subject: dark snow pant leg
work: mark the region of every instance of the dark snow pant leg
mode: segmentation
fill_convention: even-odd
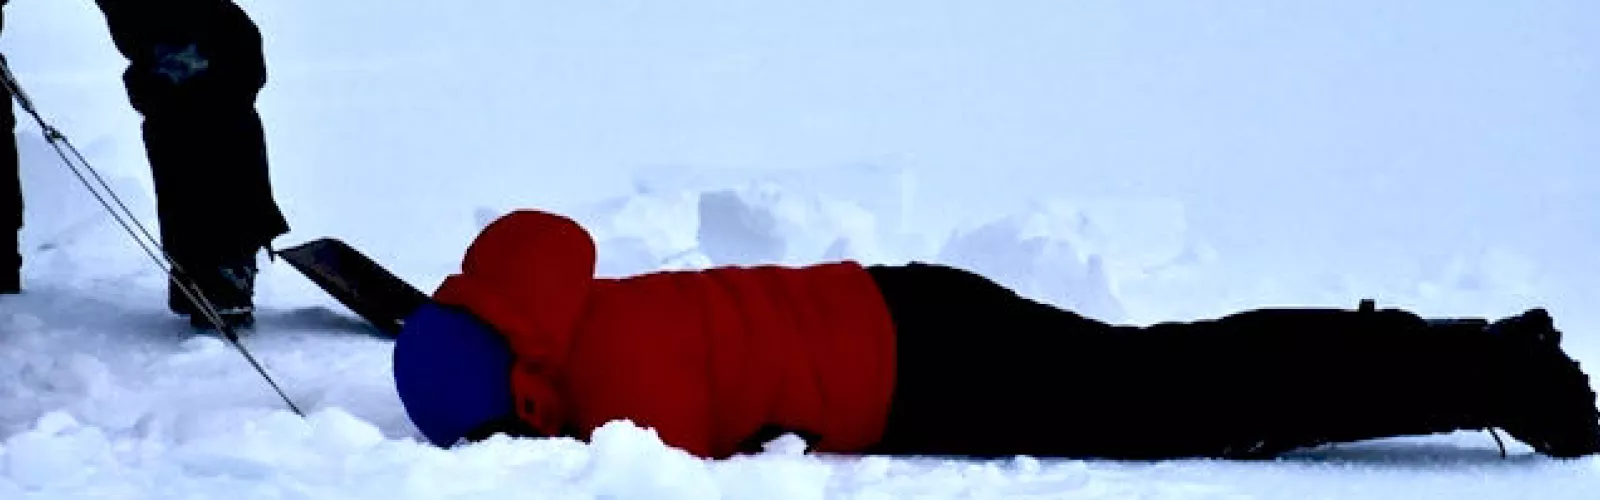
[[[897,382],[884,438],[872,453],[893,454],[988,456],[1072,454],[1087,448],[1082,429],[1072,427],[1074,416],[1093,409],[1082,407],[1075,396],[1085,384],[1104,384],[1083,364],[1092,357],[1114,355],[1100,345],[1113,329],[1110,325],[1026,299],[978,274],[939,265],[914,263],[904,266],[875,266],[868,268],[888,303],[897,331]],[[1104,363],[1118,363],[1113,359],[1100,359]]]
[[[1110,325],[1026,299],[976,274],[940,266],[916,265],[869,268],[889,305],[897,330],[897,385],[885,434],[877,453],[1000,457],[1016,455],[1141,459],[1197,457],[1266,458],[1306,446],[1489,427],[1493,422],[1493,389],[1505,376],[1491,337],[1473,323],[1435,323],[1401,310],[1256,309],[1204,321],[1160,323],[1143,327]]]
[[[1140,459],[1244,455],[1274,418],[1289,416],[1273,410],[1275,396],[1283,393],[1269,376],[1290,373],[1275,366],[1305,362],[1304,357],[1275,341],[1284,326],[1240,327],[1238,321],[1158,324],[1142,328],[1111,325],[1025,298],[978,274],[944,266],[916,264],[869,268],[885,297],[897,330],[897,383],[884,438],[874,453],[995,457],[1022,455],[1060,457]]]
[[[1262,376],[1282,372],[1269,366],[1302,361],[1272,341],[1284,327],[1239,328],[1236,321],[1154,325],[1142,328],[1112,325],[1023,297],[981,275],[945,266],[916,263],[905,266],[869,267],[888,304],[897,332],[897,382],[884,437],[873,453],[904,455],[945,455],[986,457],[1029,456],[1141,459],[1241,455],[1234,450],[1255,445],[1265,421],[1280,415],[1271,410],[1274,381]]]
[[[5,134],[0,139],[0,293],[20,290],[20,273],[21,259],[18,239],[24,220],[17,147],[15,137],[15,121],[13,96],[4,86],[0,86],[0,133]],[[0,33],[3,33],[5,0],[0,0]],[[0,54],[0,60],[4,60],[4,56]]]
[[[97,0],[119,52],[130,62],[123,77],[131,104],[144,117],[143,136],[155,186],[163,246],[181,260],[207,261],[259,250],[289,229],[272,193],[264,129],[254,102],[267,81],[261,35],[246,13],[229,0]]]
[[[204,288],[216,269],[252,261],[259,251],[290,229],[272,193],[264,129],[254,102],[267,81],[261,35],[246,13],[229,0],[97,0],[118,50],[129,62],[123,78],[131,104],[143,117],[143,137],[155,187],[162,245],[185,270],[205,276],[197,278]],[[173,311],[186,315],[193,305],[169,284],[168,302]],[[227,302],[248,301],[245,296]]]

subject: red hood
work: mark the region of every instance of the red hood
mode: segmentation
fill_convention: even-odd
[[[484,229],[466,252],[461,273],[448,277],[434,295],[438,302],[465,307],[499,329],[526,367],[540,371],[562,362],[584,308],[595,270],[596,252],[592,237],[576,222],[564,216],[534,210],[517,211],[533,215],[502,217]]]

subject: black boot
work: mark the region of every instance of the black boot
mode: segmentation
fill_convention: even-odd
[[[1560,348],[1561,332],[1554,327],[1553,320],[1544,309],[1533,309],[1522,314],[1495,322],[1486,331],[1497,340],[1503,374],[1494,387],[1498,396],[1495,423],[1509,434],[1544,454],[1556,457],[1578,457],[1600,453],[1600,413],[1596,406],[1596,395],[1580,366]]]
[[[254,324],[254,307],[253,300],[255,279],[258,271],[254,253],[243,253],[203,259],[187,259],[178,261],[184,273],[175,274],[175,279],[168,282],[168,306],[174,313],[188,317],[192,326],[202,329],[217,329],[213,321],[188,295],[197,291],[211,306],[229,328],[247,328]],[[188,283],[188,294],[178,283]]]

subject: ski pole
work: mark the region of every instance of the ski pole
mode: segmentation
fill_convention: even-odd
[[[300,410],[243,344],[235,329],[223,320],[213,304],[193,282],[189,275],[164,249],[143,225],[139,223],[123,201],[62,132],[45,121],[15,78],[5,60],[0,57],[0,81],[26,113],[30,115],[42,130],[45,138],[62,161],[126,232],[169,278],[187,299],[199,306],[200,311],[211,324],[217,328],[263,378],[296,415],[304,417],[304,413]],[[103,191],[104,195],[88,180],[91,176]]]

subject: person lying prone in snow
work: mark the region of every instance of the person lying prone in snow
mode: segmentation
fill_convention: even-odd
[[[703,458],[722,458],[758,450],[768,440],[793,432],[819,453],[1151,459],[1192,457],[1263,458],[1306,447],[1387,437],[1499,428],[1546,456],[1575,457],[1600,453],[1600,414],[1586,375],[1560,347],[1561,335],[1546,310],[1536,308],[1502,320],[1429,320],[1399,309],[1256,309],[1205,321],[1134,326],[1111,325],[1025,298],[975,273],[935,264],[868,265],[847,261],[792,267],[774,265],[657,272],[619,279],[596,278],[596,246],[587,231],[566,216],[523,209],[492,222],[466,251],[461,271],[442,282],[431,303],[408,318],[393,351],[396,386],[410,419],[433,445],[448,447],[497,435],[588,438],[593,430],[616,419],[654,429],[666,443]]]

